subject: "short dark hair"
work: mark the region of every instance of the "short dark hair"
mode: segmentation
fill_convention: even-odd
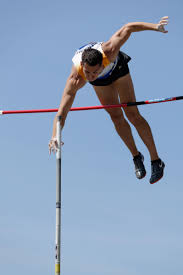
[[[95,49],[91,48],[88,48],[84,50],[82,54],[82,63],[86,63],[91,66],[96,66],[97,64],[101,65],[102,63],[103,57],[101,52]]]

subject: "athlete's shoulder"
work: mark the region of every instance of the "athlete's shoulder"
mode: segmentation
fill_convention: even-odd
[[[109,40],[107,41],[102,43],[102,49],[104,53],[110,61],[110,62],[114,62],[114,61],[118,55],[119,51],[120,50],[116,51],[116,48],[115,50],[112,42],[111,44],[111,40]]]
[[[81,87],[86,84],[86,81],[80,73],[75,66],[76,65],[73,65],[71,71],[71,72],[68,79],[74,84],[72,85],[75,85],[79,87]]]

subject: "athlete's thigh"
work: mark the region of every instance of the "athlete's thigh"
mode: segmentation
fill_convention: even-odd
[[[102,105],[115,105],[120,104],[120,100],[119,98],[118,91],[111,85],[107,85],[109,86],[93,86],[94,89],[99,100]],[[121,108],[110,108],[105,110],[110,114],[121,114],[122,116],[122,112]]]
[[[120,99],[120,103],[135,102],[136,100],[136,98],[133,84],[130,73],[126,75],[125,76],[118,79],[113,83],[113,85],[118,92],[119,94]],[[139,112],[137,106],[132,106],[134,107],[125,107],[124,110],[126,114],[130,112],[130,113],[134,112],[133,113]]]

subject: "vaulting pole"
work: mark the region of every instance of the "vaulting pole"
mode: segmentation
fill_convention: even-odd
[[[61,269],[61,116],[58,116],[57,119],[56,131],[57,135],[57,141],[58,145],[56,153],[56,229],[55,248],[55,275],[60,275]]]

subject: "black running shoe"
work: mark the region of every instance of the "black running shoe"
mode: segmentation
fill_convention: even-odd
[[[158,181],[163,177],[165,165],[163,161],[161,159],[157,159],[159,160],[153,161],[151,163],[151,173],[150,184],[153,184]]]
[[[143,163],[144,161],[144,157],[139,151],[139,154],[133,158],[133,159],[135,166],[135,173],[137,178],[140,179],[144,178],[146,174],[146,171]]]

